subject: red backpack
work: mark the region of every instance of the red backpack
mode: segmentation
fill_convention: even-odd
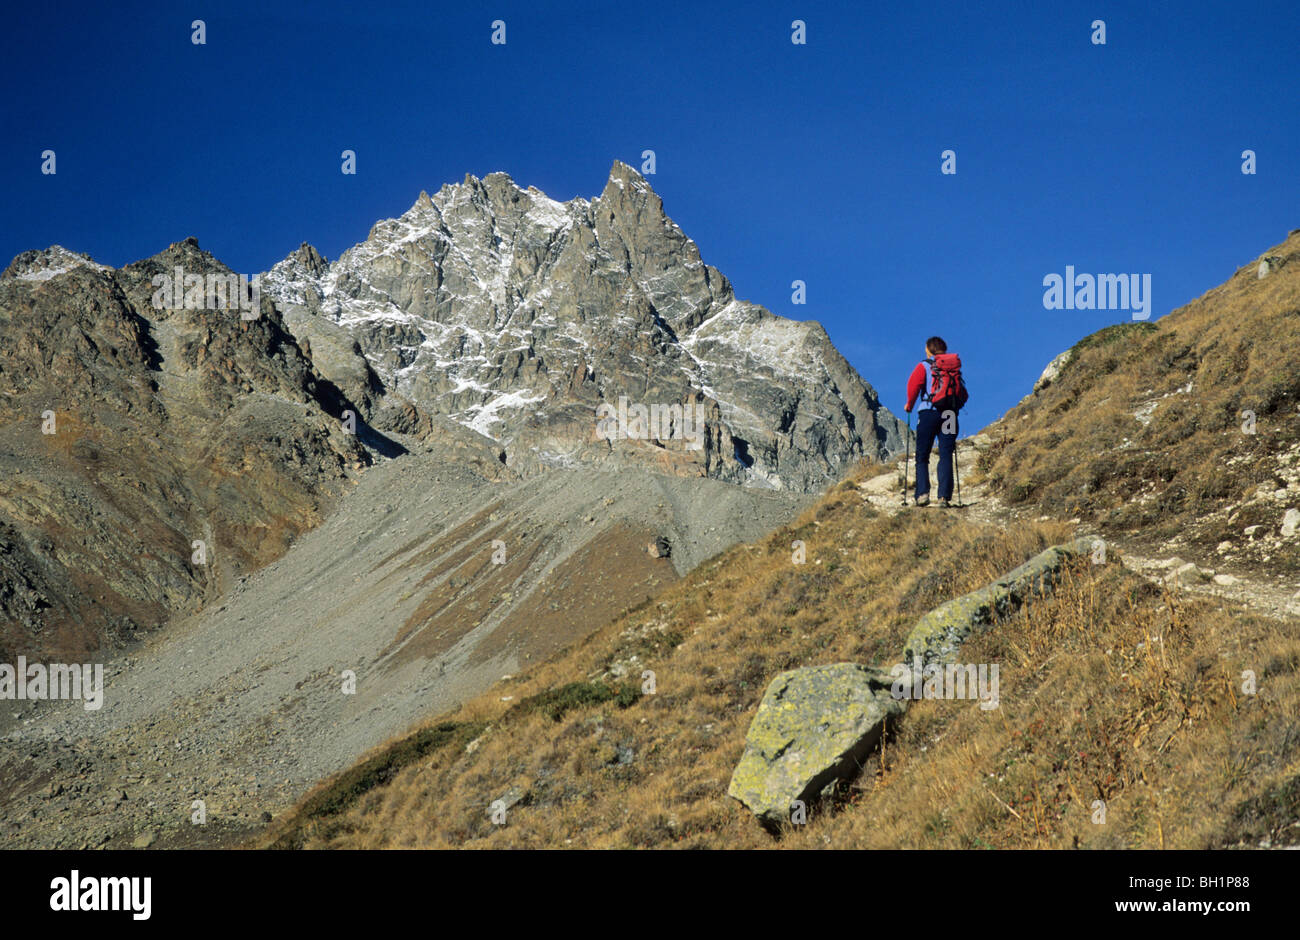
[[[962,377],[960,357],[956,354],[944,353],[935,356],[931,368],[931,385],[929,397],[933,407],[941,411],[958,411],[967,403],[968,393]]]

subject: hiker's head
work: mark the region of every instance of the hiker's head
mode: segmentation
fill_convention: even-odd
[[[931,336],[925,343],[927,358],[946,353],[947,349],[945,341],[941,337],[935,336]]]

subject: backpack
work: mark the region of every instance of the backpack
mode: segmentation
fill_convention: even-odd
[[[968,402],[968,392],[962,377],[960,357],[956,354],[944,353],[935,356],[931,368],[931,387],[929,391],[930,406],[942,411],[958,411]]]

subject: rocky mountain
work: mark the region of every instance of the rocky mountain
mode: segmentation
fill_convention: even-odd
[[[503,172],[444,186],[433,198],[422,192],[409,212],[374,225],[367,239],[330,264],[306,244],[262,277],[262,287],[322,369],[382,429],[416,431],[421,415],[443,415],[501,444],[508,466],[521,471],[595,463],[642,463],[678,475],[702,475],[743,484],[806,493],[818,491],[861,457],[886,458],[902,448],[904,430],[814,322],[794,322],[737,298],[726,277],[702,261],[697,246],[665,213],[662,201],[635,169],[616,161],[600,196],[559,203],[532,187],[523,190]],[[696,448],[675,433],[609,439],[597,435],[596,412],[603,402],[617,410],[621,398],[633,406],[700,406],[706,426]]]
[[[117,643],[199,608],[284,553],[299,535],[319,524],[367,466],[414,448],[472,467],[482,486],[556,470],[635,470],[688,479],[698,477],[781,494],[789,511],[863,457],[885,458],[901,447],[903,429],[815,324],[786,320],[736,298],[729,283],[664,213],[661,200],[635,170],[616,162],[601,195],[560,204],[497,173],[422,195],[404,216],[376,224],[367,239],[330,264],[306,244],[249,286],[191,239],[117,270],[59,247],[22,253],[0,277],[0,600],[0,654],[75,653]],[[669,516],[637,522],[637,538],[671,535],[679,545],[724,545],[756,533],[737,523],[714,535]]]
[[[445,188],[331,265],[306,246],[268,275],[254,317],[154,302],[154,279],[179,267],[225,278],[232,272],[188,241],[116,272],[60,249],[21,255],[0,278],[0,597],[6,652],[81,648],[166,618],[171,629],[109,662],[102,711],[73,702],[9,702],[0,719],[0,837],[25,847],[233,845],[272,827],[264,843],[285,846],[768,846],[773,837],[726,793],[767,688],[783,673],[844,663],[884,669],[917,638],[971,626],[962,655],[1005,671],[996,720],[960,697],[913,703],[833,789],[808,784],[808,818],[778,828],[792,847],[1206,847],[1295,844],[1296,575],[1300,452],[1296,431],[1300,232],[1191,304],[1152,324],[1119,324],[1079,340],[1018,407],[959,448],[966,507],[957,514],[900,505],[898,469],[865,462],[814,497],[802,491],[851,456],[888,454],[892,421],[814,325],[789,323],[736,300],[669,222],[646,226],[659,201],[619,164],[600,198],[562,205],[566,223],[500,175]],[[705,405],[704,441],[598,438],[597,408],[617,402],[694,403]],[[976,602],[995,584],[1029,597],[1024,562],[1068,541],[1080,549],[1066,576],[1016,609]],[[191,800],[205,799],[211,825],[190,824]],[[193,563],[192,538],[210,545],[208,565]],[[1104,799],[1112,823],[1096,824],[1094,799]]]
[[[349,471],[371,463],[371,453],[339,425],[344,399],[317,373],[269,302],[250,320],[231,310],[155,308],[153,277],[179,267],[197,277],[234,273],[189,240],[116,271],[58,247],[21,254],[0,276],[0,610],[0,654],[11,663],[14,655],[75,656],[197,608],[208,597],[283,553],[295,536],[318,523],[345,485]]]
[[[103,711],[64,702],[14,702],[0,714],[0,784],[5,817],[31,820],[22,845],[132,844],[142,830],[190,840],[173,808],[202,792],[220,821],[200,841],[243,838],[261,818],[427,715],[479,694],[503,675],[547,660],[629,609],[641,608],[702,562],[785,523],[861,458],[883,459],[902,445],[902,429],[815,323],[796,323],[744,302],[667,216],[648,183],[618,163],[599,198],[559,204],[498,174],[442,188],[330,264],[307,244],[250,285],[190,239],[117,271],[58,247],[18,256],[0,281],[0,659],[72,661],[111,650]],[[343,675],[356,678],[355,694],[338,694]]]

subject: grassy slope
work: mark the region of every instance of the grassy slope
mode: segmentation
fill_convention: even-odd
[[[1081,341],[1059,379],[1014,409],[988,431],[998,442],[980,467],[1010,503],[1031,503],[1057,518],[1080,517],[1115,535],[1137,536],[1148,542],[1175,540],[1209,555],[1224,541],[1234,542],[1227,560],[1295,577],[1300,571],[1300,541],[1280,546],[1242,540],[1244,528],[1257,524],[1276,533],[1288,504],[1273,494],[1300,478],[1300,231],[1264,255],[1286,263],[1261,280],[1255,262],[1241,269],[1227,282],[1155,323],[1112,326]],[[1244,433],[1245,411],[1255,412],[1254,434]],[[1145,425],[1134,416],[1150,417]]]
[[[704,565],[649,607],[628,614],[530,675],[507,681],[442,722],[439,748],[414,748],[409,738],[381,750],[373,779],[342,778],[321,787],[271,837],[280,845],[350,847],[660,846],[763,847],[774,843],[724,791],[766,682],[781,668],[846,660],[890,664],[915,618],[942,600],[978,586],[1067,533],[1056,522],[993,533],[933,511],[886,518],[865,507],[850,480],[790,529]],[[1277,624],[1204,601],[1179,601],[1114,565],[1081,568],[1061,591],[972,642],[965,660],[1001,663],[1002,706],[986,713],[968,703],[924,702],[912,706],[885,752],[885,767],[873,761],[844,805],[779,843],[788,846],[891,847],[1210,845],[1239,837],[1238,807],[1281,787],[1295,772],[1300,644]],[[617,679],[585,700],[578,685],[621,665],[637,678],[645,667],[656,672],[656,694],[617,698]],[[512,790],[526,794],[499,829],[488,820],[488,805]],[[1252,698],[1239,692],[1241,670],[1255,670],[1263,691]],[[808,564],[793,566],[788,546],[795,537],[807,542]],[[570,708],[537,707],[530,695],[568,696]],[[1272,809],[1247,835],[1268,834],[1281,810]],[[1098,797],[1108,802],[1107,825],[1090,822]]]
[[[862,502],[855,483],[881,468],[861,467],[795,523],[754,546],[739,546],[700,567],[649,606],[632,610],[547,663],[377,752],[368,763],[324,784],[271,832],[267,844],[316,847],[1073,847],[1195,847],[1299,841],[1300,647],[1294,628],[1209,600],[1170,595],[1114,564],[1079,566],[1052,598],[1040,599],[966,646],[964,661],[1000,663],[1002,705],[987,713],[969,702],[916,702],[844,800],[776,843],[725,791],[765,684],[781,669],[840,661],[890,665],[915,619],[935,605],[981,585],[1073,531],[1060,521],[989,529],[932,509],[884,517]],[[1299,373],[1279,365],[1298,359],[1300,262],[1259,281],[1251,268],[1154,327],[1105,331],[1085,341],[1059,381],[1009,414],[991,433],[1005,441],[983,468],[1006,495],[1060,519],[1084,515],[1105,529],[1159,539],[1182,533],[1203,544],[1236,537],[1256,514],[1276,525],[1270,493],[1293,445]],[[487,818],[490,802],[520,796],[502,827]],[[1243,407],[1258,412],[1256,436],[1239,433]],[[1131,412],[1157,398],[1152,423],[1143,429]],[[636,695],[643,668],[655,672],[656,694]],[[1293,565],[1294,550],[1273,548],[1270,564]],[[792,564],[793,540],[806,541],[807,564]],[[1300,236],[1293,236],[1274,256],[1300,255]],[[1242,693],[1244,670],[1255,673],[1259,694]],[[1192,379],[1194,392],[1159,397]]]

